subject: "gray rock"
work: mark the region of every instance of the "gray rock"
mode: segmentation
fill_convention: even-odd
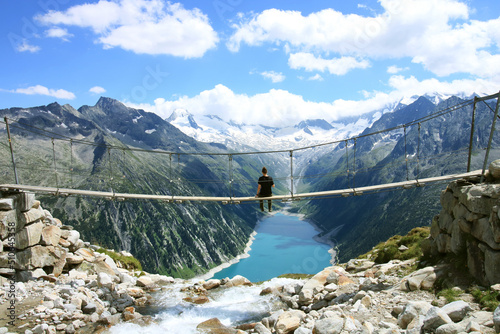
[[[25,249],[25,248],[36,245],[40,242],[42,233],[42,229],[45,227],[42,221],[35,223],[26,226],[22,229],[16,234],[16,248],[19,250]]]
[[[0,239],[4,240],[8,237],[9,233],[9,228],[16,227],[17,225],[17,215],[15,210],[11,210],[9,211],[0,211]]]
[[[67,232],[68,234],[66,235],[68,235],[66,239],[71,245],[75,245],[78,241],[80,238],[80,234],[78,231],[74,230],[71,230]]]
[[[18,227],[17,225],[18,230],[22,229],[23,227],[39,220],[41,220],[45,218],[45,214],[43,210],[38,208],[33,208],[28,211],[24,212],[23,212],[19,215],[18,220]]]
[[[279,334],[291,333],[300,326],[301,321],[305,316],[304,312],[295,310],[291,311],[286,311],[279,316],[276,322],[275,327],[276,333]]]
[[[74,334],[76,332],[75,328],[73,324],[69,324],[65,329],[65,334]]]
[[[454,323],[449,323],[451,324],[446,324],[441,326],[436,329],[435,333],[438,334],[456,334],[467,331],[466,330],[466,328],[460,324]]]
[[[313,331],[314,334],[338,334],[342,332],[344,325],[344,321],[342,318],[338,317],[333,317],[335,318],[328,318],[317,320],[315,323]]]
[[[220,280],[216,279],[211,279],[203,283],[203,288],[205,288],[206,290],[210,290],[219,287],[221,284]]]
[[[480,244],[479,247],[483,251],[484,255],[484,264],[485,278],[487,283],[491,284],[500,283],[500,251],[496,251],[489,248],[488,246]]]
[[[312,301],[314,297],[312,289],[302,289],[300,293],[299,294],[299,303],[303,305],[308,305],[313,302]]]
[[[18,268],[22,270],[25,269],[31,270],[31,269],[48,267],[50,266],[54,267],[53,272],[57,277],[61,273],[63,268],[66,263],[66,252],[61,246],[46,246],[36,245],[16,253]]]
[[[32,329],[32,332],[35,334],[44,334],[48,331],[49,325],[47,324],[40,324],[36,326]]]
[[[442,309],[435,307],[431,307],[424,318],[423,325],[422,329],[425,331],[425,330],[430,331],[434,331],[439,327],[445,324],[449,324],[453,322],[450,318]]]
[[[22,192],[16,196],[18,201],[17,205],[19,210],[23,212],[28,211],[32,208],[35,207],[36,203],[35,195],[34,193]]]
[[[77,306],[73,304],[64,304],[63,307],[65,311],[69,313],[73,313],[76,312],[77,308]]]
[[[14,209],[14,198],[12,197],[8,197],[6,198],[0,198],[0,210],[5,211]]]
[[[410,302],[405,305],[403,310],[398,317],[398,324],[401,328],[406,329],[410,323],[421,315],[425,315],[432,307],[431,303],[425,302]]]
[[[45,226],[42,230],[41,239],[41,243],[42,245],[46,245],[57,246],[61,237],[61,230],[58,226],[48,225],[50,226]]]
[[[103,287],[109,289],[109,290],[113,290],[114,288],[114,284],[111,277],[107,274],[102,272],[100,273],[98,273],[97,279],[98,285],[99,287]]]
[[[467,314],[472,311],[472,309],[469,304],[464,301],[460,300],[459,300],[452,302],[445,305],[441,308],[454,322],[458,322],[464,319]]]
[[[146,276],[142,276],[138,278],[136,282],[136,285],[140,287],[146,287],[152,285],[154,283],[152,279],[150,277]]]
[[[490,163],[488,170],[489,170],[490,174],[493,178],[498,179],[500,178],[500,160],[494,160],[494,161]]]
[[[304,327],[300,326],[302,327],[297,328],[293,333],[296,334],[311,334],[312,332],[312,330],[308,328]]]
[[[493,321],[496,333],[500,333],[500,307],[499,305],[493,313]]]
[[[467,325],[466,327],[466,331],[467,333],[474,332],[482,332],[481,327],[481,325],[474,321],[470,321]]]
[[[95,304],[90,302],[91,303],[87,303],[82,309],[83,313],[86,314],[94,314],[92,313],[96,312],[97,308]]]

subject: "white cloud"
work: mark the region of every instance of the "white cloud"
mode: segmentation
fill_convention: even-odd
[[[50,89],[44,86],[40,85],[31,86],[26,88],[20,88],[13,90],[9,90],[9,92],[30,95],[42,95],[49,96],[61,99],[75,99],[76,97],[74,93],[67,91],[63,89]]]
[[[285,90],[273,89],[268,92],[249,96],[245,94],[237,94],[227,87],[220,84],[209,90],[204,91],[193,97],[183,96],[171,101],[161,98],[156,99],[154,104],[133,104],[123,101],[130,106],[153,112],[164,118],[169,117],[173,110],[180,108],[185,109],[196,116],[207,115],[216,115],[227,121],[231,120],[242,123],[275,126],[294,125],[305,119],[321,118],[331,122],[343,117],[361,115],[387,106],[396,103],[406,97],[438,93],[446,95],[460,95],[469,96],[474,93],[483,94],[493,94],[500,85],[500,78],[496,81],[482,79],[470,80],[456,80],[449,82],[444,82],[434,79],[419,81],[415,78],[397,75],[391,77],[388,83],[389,92],[374,91],[370,92],[362,91],[363,99],[357,100],[348,100],[338,99],[330,103],[309,101],[305,100],[302,96],[291,93]]]
[[[402,68],[395,65],[392,65],[387,68],[387,73],[392,74],[396,74],[402,71],[408,70],[409,69],[408,67]]]
[[[288,63],[291,69],[299,69],[303,68],[307,71],[320,71],[322,72],[327,71],[332,74],[339,75],[343,75],[349,72],[350,70],[358,68],[366,68],[370,66],[369,62],[365,60],[358,61],[353,57],[345,57],[330,59],[324,59],[321,57],[317,57],[310,53],[300,52],[298,53],[290,54]]]
[[[324,80],[322,76],[321,75],[317,73],[316,75],[315,73],[315,75],[308,78],[309,81],[322,81]]]
[[[104,87],[97,86],[95,86],[91,88],[90,87],[89,92],[96,94],[102,94],[106,92],[106,89],[102,88]]]
[[[17,45],[16,50],[20,52],[26,52],[35,53],[39,51],[40,49],[40,47],[29,44],[27,40],[23,40],[23,41],[21,44]]]
[[[188,10],[178,3],[172,3],[159,0],[122,0],[112,1],[100,0],[98,3],[90,4],[76,5],[63,12],[59,11],[51,11],[44,15],[37,16],[36,19],[43,24],[75,26],[91,29],[97,36],[97,41],[107,48],[119,47],[140,54],[163,54],[188,58],[201,57],[209,50],[215,47],[219,39],[209,22],[208,17],[198,9]]]
[[[282,81],[284,81],[286,77],[282,73],[278,73],[274,71],[265,71],[260,73],[264,78],[269,79],[274,83],[284,82]]]
[[[471,9],[463,2],[456,0],[380,0],[381,9],[377,15],[344,14],[333,9],[326,9],[304,16],[300,12],[272,9],[248,16],[242,16],[240,22],[234,25],[234,32],[227,43],[227,48],[236,53],[243,44],[258,46],[267,43],[285,46],[287,51],[320,54],[336,54],[364,59],[378,59],[409,58],[415,63],[421,64],[424,68],[440,76],[445,76],[456,73],[468,73],[486,78],[500,75],[500,56],[497,51],[500,44],[500,18],[487,21],[469,20]]]
[[[46,31],[45,33],[47,37],[59,38],[65,41],[69,41],[69,37],[72,37],[73,35],[69,33],[68,33],[67,29],[55,27],[56,28],[51,28]]]

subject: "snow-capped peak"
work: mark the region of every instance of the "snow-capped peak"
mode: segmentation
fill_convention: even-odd
[[[196,122],[194,119],[193,115],[188,112],[187,110],[183,109],[175,109],[172,113],[166,120],[167,121],[178,128],[182,130],[181,128],[188,127],[190,128],[203,130]]]

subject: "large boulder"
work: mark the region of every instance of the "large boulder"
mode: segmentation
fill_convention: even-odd
[[[44,226],[43,222],[39,221],[39,222],[31,224],[26,226],[22,229],[16,234],[16,247],[19,251],[28,247],[33,246],[39,243],[41,239],[42,233]]]
[[[17,222],[17,215],[15,210],[10,210],[8,211],[0,211],[0,239],[2,240],[6,239],[9,235],[9,232],[14,233],[13,232],[15,231],[11,230],[9,231],[9,228],[16,228]]]
[[[422,329],[425,332],[433,332],[439,327],[443,325],[454,323],[451,319],[446,313],[445,311],[437,307],[431,307],[425,316]]]
[[[462,300],[458,300],[453,302],[452,302],[445,305],[441,308],[454,322],[458,322],[465,318],[465,317],[468,313],[472,311],[472,309],[469,304]]]
[[[41,244],[44,245],[57,246],[61,237],[61,230],[59,227],[52,225],[47,225],[49,226],[45,226],[42,230],[41,237]]]
[[[277,334],[283,334],[292,333],[300,326],[300,322],[304,319],[306,315],[303,311],[294,310],[290,311],[286,311],[279,316],[275,325],[275,329]]]
[[[313,334],[337,334],[341,333],[344,327],[344,321],[345,320],[340,317],[329,317],[331,318],[326,318],[318,320],[315,322],[313,330]]]
[[[498,306],[494,312],[493,315],[493,320],[496,333],[500,333],[500,306]]]
[[[225,284],[226,287],[245,286],[251,286],[252,284],[248,279],[240,275],[236,275]]]
[[[24,270],[32,270],[38,268],[53,267],[53,273],[56,277],[60,275],[64,266],[66,263],[66,250],[59,246],[47,246],[35,245],[37,246],[30,247],[22,251],[16,253],[17,263],[17,269]]]
[[[12,197],[9,197],[5,198],[0,198],[0,210],[6,211],[15,209],[14,208],[14,198]]]
[[[235,329],[230,328],[223,325],[218,318],[212,318],[210,319],[205,321],[201,323],[195,328],[202,333],[227,334],[235,334],[239,333],[239,331]]]
[[[43,209],[39,208],[33,208],[28,211],[24,212],[21,212],[19,216],[18,217],[18,223],[17,230],[20,231],[25,226],[42,219],[45,218],[45,213]]]

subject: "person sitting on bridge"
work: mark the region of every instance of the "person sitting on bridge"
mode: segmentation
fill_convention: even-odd
[[[272,195],[272,187],[275,187],[272,177],[268,176],[267,174],[268,172],[266,167],[262,167],[262,172],[263,176],[259,177],[258,184],[257,194],[256,197],[271,197]],[[268,198],[268,209],[270,213],[272,210],[272,200]],[[261,211],[264,211],[264,201],[262,200],[261,199],[260,204]]]

